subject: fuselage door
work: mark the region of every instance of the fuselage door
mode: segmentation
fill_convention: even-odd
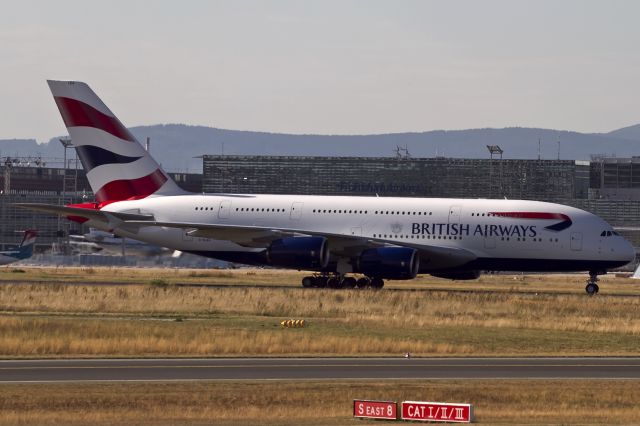
[[[451,224],[459,224],[460,222],[461,206],[450,206],[449,211],[448,222]]]
[[[231,200],[222,200],[219,207],[218,217],[221,219],[228,219],[230,214],[231,208]]]
[[[496,247],[496,239],[493,237],[485,237],[484,242],[484,247],[488,249],[495,249]]]
[[[352,227],[351,230],[351,235],[356,236],[362,236],[362,228],[360,227]]]
[[[574,232],[575,233],[571,233],[571,239],[570,244],[571,250],[578,251],[582,250],[582,233]]]
[[[292,205],[291,209],[290,218],[293,220],[299,220],[301,217],[302,213],[303,203],[301,202],[294,202]]]

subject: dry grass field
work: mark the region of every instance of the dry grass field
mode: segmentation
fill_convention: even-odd
[[[38,283],[64,283],[147,284],[153,281],[161,281],[167,284],[191,284],[236,285],[292,287],[299,288],[301,280],[308,273],[286,270],[260,269],[193,270],[187,269],[153,268],[57,267],[59,268],[43,267],[8,266],[0,269],[0,283],[29,280]],[[503,275],[482,275],[479,280],[463,281],[453,281],[424,275],[408,281],[387,281],[385,288],[395,289],[464,290],[502,291],[537,292],[553,292],[583,294],[587,274],[539,275],[505,274]],[[602,276],[602,292],[608,294],[631,294],[640,296],[640,283],[636,280],[612,275]]]
[[[301,273],[264,270],[205,271],[112,269],[32,268],[0,268],[0,358],[85,357],[228,356],[361,356],[365,355],[396,356],[408,351],[416,356],[639,355],[640,346],[640,285],[632,280],[612,276],[604,277],[598,297],[584,295],[584,276],[501,275],[487,276],[476,282],[452,282],[427,277],[411,282],[389,282],[388,288],[402,291],[300,289]],[[417,381],[226,382],[7,384],[0,386],[0,425],[63,424],[77,425],[154,424],[365,425],[382,423],[361,421],[351,418],[352,399],[413,399],[469,402],[474,403],[479,424],[637,424],[640,417],[640,385],[635,381],[582,380],[548,381]],[[278,323],[285,318],[306,318],[308,326],[300,329],[283,329]],[[431,291],[411,291],[426,286]],[[481,287],[481,292],[464,291]]]
[[[352,418],[352,399],[456,401],[474,403],[477,423],[485,424],[637,424],[640,414],[640,387],[635,381],[473,381],[469,382],[419,381],[360,383],[347,381],[329,382],[242,382],[82,384],[0,385],[0,425],[51,424],[80,425],[172,425],[176,424],[199,425],[209,424],[230,425],[245,424],[268,425],[376,425],[392,423],[360,421]]]
[[[296,273],[247,270],[238,271],[168,272],[160,278],[157,271],[115,270],[68,271],[61,268],[57,270],[30,270],[0,273],[32,281],[38,276],[59,274],[65,278],[34,284],[19,284],[16,278],[3,280],[0,289],[0,357],[232,356],[357,355],[396,356],[405,351],[417,356],[548,355],[637,355],[640,351],[640,297],[606,296],[606,290],[627,281],[627,292],[638,291],[635,281],[610,276],[603,281],[601,294],[590,298],[578,290],[575,294],[494,292],[330,290],[283,287],[257,288],[244,286],[204,287],[166,284],[174,272],[179,280],[219,279],[258,283],[297,281]],[[567,291],[577,278],[562,276],[495,276],[496,280],[521,282],[520,286],[549,286]],[[304,318],[309,325],[302,329],[282,329],[278,323],[285,318]],[[126,273],[135,284],[114,285]],[[110,281],[110,285],[83,285],[81,278],[92,283]]]

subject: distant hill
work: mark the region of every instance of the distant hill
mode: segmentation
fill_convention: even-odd
[[[202,160],[194,157],[206,154],[223,154],[244,155],[338,156],[393,156],[396,146],[406,146],[413,157],[427,157],[442,156],[464,158],[488,158],[489,154],[485,145],[499,145],[504,151],[504,158],[534,159],[538,157],[538,140],[540,140],[540,154],[542,159],[554,159],[558,157],[558,141],[560,141],[560,158],[589,160],[592,154],[603,154],[621,157],[640,155],[640,124],[604,134],[591,134],[547,129],[525,128],[479,129],[369,135],[300,135],[231,130],[178,124],[162,124],[158,125],[132,127],[132,132],[143,144],[147,137],[151,137],[151,150],[155,158],[169,171],[202,172]],[[0,155],[41,156],[63,158],[63,148],[54,137],[48,144],[37,145],[34,140],[0,140]]]
[[[606,134],[608,136],[624,139],[640,140],[640,124],[636,124],[638,125],[634,125],[616,130],[613,131]]]
[[[35,139],[9,139],[5,140],[0,140],[0,157],[15,156],[29,156],[37,151],[48,147],[44,144],[38,145]]]

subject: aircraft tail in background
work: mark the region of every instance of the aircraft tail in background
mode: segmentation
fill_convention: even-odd
[[[25,251],[25,254],[28,250],[29,255],[31,255],[36,239],[37,235],[37,231],[33,230],[25,230],[24,233],[23,238],[18,248]]]
[[[28,258],[32,256],[37,234],[36,230],[26,230],[20,245],[17,246],[5,251],[0,251],[0,265],[4,265]]]

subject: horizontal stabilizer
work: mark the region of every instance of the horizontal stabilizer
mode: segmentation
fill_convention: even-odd
[[[41,203],[15,203],[14,206],[25,209],[62,216],[72,216],[85,218],[89,220],[94,220],[107,222],[114,217],[119,220],[124,221],[134,220],[137,221],[146,221],[153,220],[153,216],[151,215],[127,213],[109,212],[105,212],[100,210],[75,207],[54,205]]]

